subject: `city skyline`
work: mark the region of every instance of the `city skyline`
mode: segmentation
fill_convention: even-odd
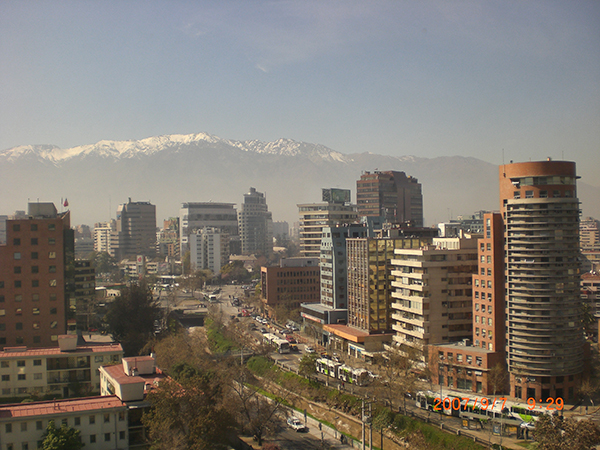
[[[578,162],[578,172],[587,183],[599,186],[594,169],[600,166],[597,144],[600,133],[600,50],[597,45],[600,5],[595,2],[404,2],[252,2],[215,3],[109,2],[102,3],[50,2],[23,3],[0,0],[0,87],[3,100],[0,104],[0,150],[28,144],[51,144],[66,148],[108,140],[127,140],[167,134],[205,132],[233,139],[270,141],[285,138],[321,144],[344,154],[368,152],[397,156],[412,155],[429,158],[454,155],[473,156],[496,165],[515,160],[567,159]]]

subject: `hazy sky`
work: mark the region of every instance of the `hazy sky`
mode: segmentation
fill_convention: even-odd
[[[53,144],[64,148],[106,140],[138,139],[163,134],[207,132],[228,139],[270,141],[282,137],[322,144],[344,153],[364,152],[431,157],[446,155],[475,156],[495,164],[505,162],[544,159],[548,156],[576,161],[583,181],[600,187],[600,1],[586,1],[445,1],[348,1],[222,1],[0,1],[0,150],[23,144]]]

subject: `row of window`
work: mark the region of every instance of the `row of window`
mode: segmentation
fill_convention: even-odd
[[[21,260],[23,256],[21,252],[14,252],[13,255],[14,260]],[[35,260],[39,259],[39,252],[31,252],[31,259]],[[48,258],[51,259],[56,259],[56,253],[55,251],[51,251],[49,252],[48,253]]]
[[[475,299],[479,299],[480,297],[480,292],[478,291],[474,291],[474,297]],[[487,296],[488,301],[491,301],[492,299],[492,293],[488,291]],[[485,292],[481,292],[481,299],[484,300],[485,300],[486,296],[486,293]]]
[[[17,232],[21,231],[21,224],[17,223],[12,225],[12,231]],[[51,231],[55,231],[56,229],[56,224],[52,223],[48,223],[48,230]],[[33,223],[31,224],[30,225],[30,230],[33,231],[38,231],[38,224],[34,223]]]
[[[39,273],[39,266],[35,265],[31,267],[31,274],[35,274]],[[51,265],[49,266],[48,267],[48,272],[51,273],[56,273],[57,269],[56,265]],[[20,266],[14,266],[14,270],[13,268],[15,274],[18,274],[22,273],[22,267]]]
[[[32,329],[37,330],[41,329],[41,323],[38,321],[34,321],[32,324]],[[20,331],[24,329],[23,327],[23,323],[21,322],[16,322],[15,325],[15,329],[16,331]],[[57,328],[58,321],[51,321],[50,324],[50,328],[53,329]],[[0,331],[6,331],[6,324],[4,323],[0,323]],[[50,313],[52,314],[56,314],[56,308],[52,308]],[[20,312],[15,315],[22,315]],[[33,314],[39,314],[39,310],[37,313],[33,312],[35,313]]]
[[[526,199],[534,198],[534,191],[530,190],[526,190],[524,194]],[[555,189],[552,193],[552,198],[561,198],[561,191]],[[548,191],[544,190],[539,191],[539,198],[548,198]],[[572,190],[564,190],[564,198],[572,198]],[[515,190],[513,197],[515,199],[521,199],[521,190]]]
[[[15,288],[19,288],[23,287],[23,285],[22,280],[14,280],[14,286]],[[52,280],[48,280],[48,285],[51,287],[56,287],[57,285],[57,279],[50,279]],[[39,287],[40,285],[39,281],[38,279],[34,279],[32,280],[31,281],[31,287]]]
[[[487,322],[489,326],[492,326],[493,322],[492,318],[487,318]],[[475,318],[475,323],[480,323],[480,316],[476,315]],[[485,324],[486,320],[486,318],[482,316],[481,319],[481,323],[484,324]]]
[[[42,380],[44,374],[40,373],[33,373],[33,380]],[[18,374],[17,376],[17,380],[20,381],[26,381],[27,377],[27,374]],[[10,380],[10,375],[6,374],[5,375],[1,375],[1,381],[4,382],[9,382]]]
[[[40,299],[40,294],[34,292],[31,296],[31,300],[35,302],[39,301]],[[18,303],[23,301],[23,295],[21,294],[16,294],[14,298],[14,301]],[[56,301],[57,299],[57,294],[53,293],[54,294],[49,294],[49,300],[52,301]],[[0,295],[0,303],[4,303],[5,301],[5,297],[4,295]]]
[[[14,312],[16,316],[20,316],[23,315],[23,308],[15,308]],[[40,313],[40,308],[36,307],[32,308],[32,314],[35,315],[39,315]],[[49,309],[49,314],[52,315],[56,315],[57,313],[57,307],[53,307]],[[2,317],[6,316],[6,309],[0,309],[0,317]]]
[[[19,238],[13,238],[13,245],[16,246],[20,246],[21,244],[21,239]],[[30,244],[33,245],[39,245],[39,239],[37,238],[31,238],[30,240]],[[48,244],[51,245],[55,245],[56,243],[56,239],[54,238],[48,238]]]
[[[21,336],[16,336],[15,341],[16,345],[23,345],[24,343],[24,338]],[[41,343],[41,336],[37,335],[38,336],[33,336],[33,344],[37,344]],[[0,337],[0,345],[6,345],[7,343],[7,338],[5,337]],[[55,342],[58,341],[58,335],[51,335],[50,337],[51,341]]]

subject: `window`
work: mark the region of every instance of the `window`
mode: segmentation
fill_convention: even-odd
[[[93,415],[89,416],[89,424],[95,424],[95,417],[96,416]]]
[[[9,368],[10,366],[10,362],[8,361],[1,361],[0,366],[2,368]]]
[[[38,231],[38,225],[36,224],[31,224],[31,231]]]
[[[22,285],[21,280],[15,280],[14,283],[14,287],[17,288],[21,288]]]
[[[31,245],[38,245],[38,238],[31,238]]]
[[[41,421],[36,421],[36,430],[42,430],[43,428],[43,422]]]
[[[14,273],[16,274],[20,274],[21,272],[21,266],[15,266],[14,269]]]
[[[27,422],[22,422],[20,427],[22,432],[26,432],[27,430]]]
[[[32,287],[39,287],[39,280],[35,279],[33,280],[32,281]]]
[[[20,224],[13,224],[13,231],[20,231]]]
[[[525,198],[534,198],[534,196],[533,191],[529,190],[528,190],[526,191],[525,192]]]
[[[475,306],[475,311],[479,311],[479,304],[476,303]]]
[[[41,326],[39,321],[34,321],[32,324],[33,329],[38,330],[40,329],[40,325]]]
[[[56,301],[57,299],[57,294],[53,293],[52,292],[49,296],[49,300],[52,301]]]
[[[110,423],[110,414],[104,414],[104,423]]]
[[[23,330],[23,323],[21,322],[16,322],[15,324],[16,330]]]
[[[32,301],[39,301],[40,299],[40,298],[39,294],[35,293],[37,294],[32,294]]]
[[[22,308],[17,308],[15,311],[15,315],[19,316],[22,315]]]
[[[50,314],[52,315],[56,315],[57,313],[57,308],[50,308]]]
[[[96,435],[90,435],[90,443],[95,443],[96,441]]]
[[[477,291],[474,292],[474,296],[477,300],[479,297],[479,292]]]
[[[479,317],[477,314],[475,317],[475,323],[479,323]]]
[[[111,438],[110,437],[110,433],[105,433],[104,436],[104,441],[106,442],[110,442]]]
[[[79,417],[75,417],[74,420],[74,424],[75,426],[79,426],[81,423],[81,418]]]
[[[18,374],[18,381],[26,381],[26,374]]]
[[[18,345],[22,345],[24,342],[24,338],[21,336],[17,336],[15,340]]]
[[[56,287],[57,285],[57,281],[56,279],[53,279],[49,280],[49,286],[52,287]]]
[[[475,331],[476,336],[479,336],[480,332],[479,328],[477,327],[476,326]]]
[[[31,268],[31,272],[32,274],[36,274],[39,273],[39,266],[32,266]]]
[[[42,373],[34,373],[33,375],[33,379],[36,380],[42,380]]]
[[[55,329],[57,326],[57,321],[52,321],[50,325],[51,330],[52,329]]]
[[[4,323],[0,323],[0,331],[6,331],[6,324]]]
[[[520,191],[514,191],[514,195],[513,198],[516,199],[520,199]]]
[[[96,355],[95,357],[95,361],[96,363],[100,363],[104,362],[104,360],[103,355]]]
[[[48,230],[51,231],[55,231],[56,229],[56,224],[50,223],[52,224],[48,224]]]
[[[39,253],[37,252],[31,252],[31,259],[33,260],[37,260],[39,257]]]
[[[10,375],[2,375],[1,381],[5,382],[6,380],[6,382],[10,381]]]
[[[120,411],[119,414],[119,421],[124,421],[125,419],[125,413],[124,411]]]
[[[56,252],[49,252],[48,255],[49,259],[56,259]]]
[[[13,256],[15,260],[20,260],[21,258],[21,253],[19,252],[15,252]]]
[[[54,265],[50,265],[49,268],[49,273],[56,273],[56,266]]]
[[[25,360],[18,360],[17,363],[17,367],[25,367]]]
[[[41,343],[41,336],[33,336],[33,342],[36,343]]]
[[[492,318],[488,318],[488,325],[491,326],[492,326]]]
[[[11,433],[12,431],[12,424],[9,423],[5,425],[5,432],[7,433]]]
[[[124,440],[126,436],[126,432],[124,431],[120,431],[119,434],[119,438],[120,440]]]
[[[33,315],[39,315],[40,313],[40,309],[38,307],[34,307],[33,309],[32,307],[32,311]]]
[[[20,239],[21,238],[14,238],[13,241],[13,245],[17,246],[21,244]]]
[[[62,425],[66,426],[67,428],[68,426],[68,420],[67,418],[63,418],[62,421]]]
[[[4,295],[0,295],[0,303],[4,303],[5,302],[5,298]]]

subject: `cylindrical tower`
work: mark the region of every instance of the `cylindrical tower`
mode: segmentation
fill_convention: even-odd
[[[508,164],[500,167],[500,197],[505,229],[506,347],[510,377],[511,395],[525,400],[532,397],[537,401],[560,397],[572,401],[584,368],[584,339],[581,325],[579,251],[578,227],[580,211],[577,196],[575,162],[549,161]]]

